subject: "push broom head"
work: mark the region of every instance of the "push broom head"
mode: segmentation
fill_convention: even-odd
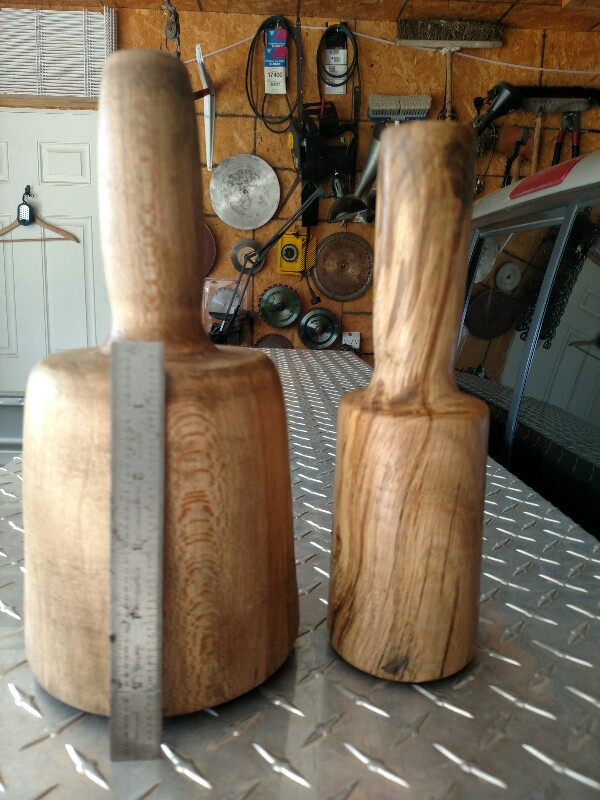
[[[412,120],[422,120],[426,118],[430,108],[432,100],[429,94],[403,96],[393,95],[369,95],[367,117],[374,122],[400,122]]]
[[[433,19],[407,19],[397,21],[398,31],[397,44],[408,46],[440,49],[485,48],[502,48],[501,31],[500,25],[493,23],[455,20]]]

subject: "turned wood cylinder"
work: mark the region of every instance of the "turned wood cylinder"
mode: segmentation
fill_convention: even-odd
[[[375,254],[374,327],[375,370],[368,388],[344,395],[339,407],[329,620],[332,644],[345,660],[374,676],[400,681],[425,681],[444,677],[461,669],[472,659],[476,646],[488,412],[484,403],[457,391],[453,372],[466,280],[466,264],[474,173],[475,137],[466,127],[421,121],[388,129],[382,136],[379,167]]]
[[[286,421],[280,381],[273,363],[259,351],[213,345],[201,327],[202,265],[202,206],[196,118],[186,69],[176,58],[153,51],[122,51],[111,57],[106,65],[100,98],[99,171],[102,254],[112,314],[111,339],[102,347],[54,354],[35,367],[27,385],[24,440],[24,506],[26,537],[25,617],[27,654],[34,675],[45,689],[66,703],[99,715],[109,713],[109,560],[110,538],[110,343],[116,340],[161,340],[165,342],[166,406],[164,553],[163,709],[166,716],[191,712],[229,700],[259,685],[285,661],[294,644],[298,619]]]

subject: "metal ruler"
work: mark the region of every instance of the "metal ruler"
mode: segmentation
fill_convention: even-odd
[[[162,721],[162,609],[164,498],[165,381],[164,366],[164,347],[162,342],[123,341],[113,343],[111,353],[112,411],[110,594],[110,739],[111,760],[118,761],[159,758]]]

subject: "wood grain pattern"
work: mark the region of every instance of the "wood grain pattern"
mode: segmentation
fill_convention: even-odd
[[[374,326],[375,370],[368,388],[343,396],[339,412],[329,624],[333,646],[349,663],[376,676],[401,681],[424,681],[444,677],[464,667],[474,655],[476,641],[488,411],[481,401],[461,394],[456,388],[453,369],[465,284],[475,139],[465,127],[437,122],[409,123],[384,132],[378,174],[382,176],[376,232]]]
[[[150,51],[126,51],[113,56],[107,64],[100,103],[100,198],[103,258],[113,317],[111,339],[164,340],[166,353],[166,469],[164,573],[163,706],[165,715],[188,713],[229,700],[261,683],[283,663],[293,646],[298,621],[286,424],[282,393],[276,368],[264,354],[239,348],[215,347],[203,332],[200,319],[202,206],[195,115],[185,68],[173,57]],[[27,388],[24,431],[26,558],[26,645],[31,668],[41,685],[64,702],[94,713],[108,714],[109,694],[110,382],[110,340],[103,347],[57,354],[46,359],[33,370]]]

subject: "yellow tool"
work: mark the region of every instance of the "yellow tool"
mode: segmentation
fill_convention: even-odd
[[[301,233],[296,230],[292,232],[284,234],[279,241],[278,246],[278,261],[277,272],[281,274],[292,276],[301,279],[303,275],[304,269],[309,270],[316,264],[316,254],[317,238],[313,236],[309,239],[308,249],[306,246],[306,235]]]

